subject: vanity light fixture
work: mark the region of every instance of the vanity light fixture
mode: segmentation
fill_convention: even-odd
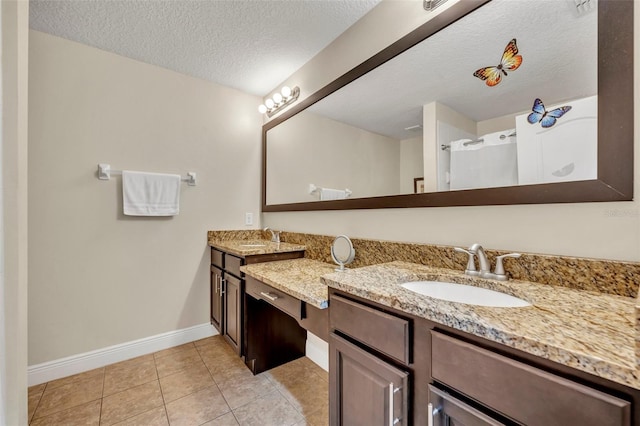
[[[280,92],[275,93],[272,97],[265,100],[264,104],[262,104],[258,107],[258,111],[263,114],[266,113],[270,117],[272,116],[281,109],[298,99],[301,90],[297,86],[292,89],[285,85]]]

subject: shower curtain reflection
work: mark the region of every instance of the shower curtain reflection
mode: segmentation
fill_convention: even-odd
[[[515,129],[510,129],[503,131],[489,134],[482,136],[477,140],[464,139],[452,141],[450,145],[451,153],[450,176],[450,190],[456,190],[510,186],[518,184],[517,154]]]

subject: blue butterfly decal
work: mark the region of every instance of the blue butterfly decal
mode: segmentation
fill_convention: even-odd
[[[544,128],[548,128],[553,126],[556,123],[557,119],[561,117],[573,107],[569,106],[564,106],[548,111],[546,110],[542,101],[538,98],[536,98],[533,105],[532,109],[532,113],[528,115],[527,119],[530,124],[535,124],[541,121],[541,126]]]

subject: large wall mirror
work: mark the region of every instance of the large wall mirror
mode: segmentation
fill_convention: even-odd
[[[433,19],[270,122],[263,126],[263,212],[278,211],[577,202],[632,200],[633,191],[633,0],[589,0],[578,2],[566,0],[461,0]]]

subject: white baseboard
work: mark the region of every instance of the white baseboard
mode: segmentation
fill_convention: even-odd
[[[158,351],[182,344],[219,334],[212,325],[208,323],[169,332],[84,353],[35,365],[28,367],[28,386],[32,386],[105,366],[117,362]]]
[[[329,369],[329,364],[328,343],[312,333],[307,331],[307,337],[305,350],[306,352],[306,356],[312,360],[315,363],[326,371],[330,370]]]

